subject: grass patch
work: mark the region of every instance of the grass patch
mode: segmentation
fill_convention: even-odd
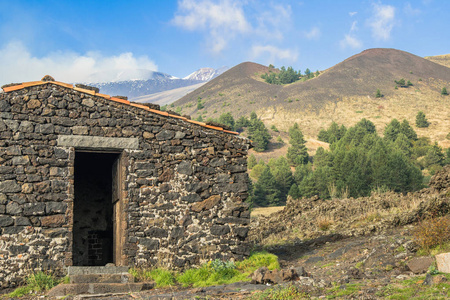
[[[246,299],[257,300],[262,300],[269,299],[277,300],[281,299],[286,300],[309,299],[311,297],[306,293],[301,291],[297,286],[290,285],[286,287],[277,287],[265,290],[266,291],[257,292],[248,298]]]
[[[362,285],[360,284],[354,283],[356,284],[349,284],[343,285],[344,287],[343,289],[342,286],[336,285],[328,290],[327,291],[327,299],[332,299],[341,298],[345,296],[348,296],[356,294],[360,291]]]
[[[13,298],[22,297],[28,295],[46,291],[49,290],[60,283],[66,281],[64,276],[63,280],[58,280],[53,274],[41,271],[34,273],[30,274],[26,279],[26,285],[18,288],[13,291],[6,296]]]
[[[355,111],[355,113],[363,113],[363,111]]]
[[[154,269],[144,269],[134,268],[129,271],[137,281],[155,281],[157,287],[166,287],[179,284],[185,287],[191,286],[196,287],[201,287],[214,285],[227,284],[242,281],[249,281],[248,276],[260,267],[267,266],[270,270],[279,269],[279,265],[277,256],[266,252],[258,252],[251,255],[248,259],[235,263],[230,261],[224,262],[217,259],[204,264],[199,268],[188,269],[181,273],[177,273],[172,271],[158,268]]]
[[[431,286],[423,285],[423,283],[425,276],[414,277],[414,278],[396,282],[390,284],[386,286],[379,292],[375,295],[384,299],[402,299],[406,300],[413,299],[450,299],[450,274],[446,274],[445,276],[449,281],[435,285]]]

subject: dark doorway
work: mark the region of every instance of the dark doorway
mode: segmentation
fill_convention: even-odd
[[[108,263],[113,263],[114,234],[113,213],[113,182],[115,182],[113,170],[117,164],[120,154],[114,153],[75,152],[74,189],[73,239],[73,266],[103,266]]]

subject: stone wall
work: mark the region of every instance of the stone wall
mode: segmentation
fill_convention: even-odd
[[[124,176],[124,200],[125,225],[123,257],[128,265],[147,266],[166,266],[176,268],[198,265],[211,259],[241,259],[248,254],[249,248],[246,239],[250,219],[247,205],[243,202],[247,198],[248,182],[246,159],[249,143],[247,139],[197,125],[175,118],[162,116],[145,110],[53,84],[49,83],[0,94],[0,287],[16,286],[31,270],[48,269],[61,275],[65,273],[65,266],[72,265],[74,178],[74,161],[77,149],[63,142],[64,137],[74,136],[92,137],[92,145],[106,140],[93,137],[135,139],[138,147],[122,149]]]

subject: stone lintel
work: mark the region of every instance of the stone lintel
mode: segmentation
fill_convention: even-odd
[[[59,135],[57,141],[58,146],[69,147],[73,147],[77,149],[94,149],[103,150],[114,149],[139,149],[139,142],[138,138],[128,138],[106,137],[90,136],[68,135]]]

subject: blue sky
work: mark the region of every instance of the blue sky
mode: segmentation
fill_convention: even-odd
[[[120,69],[150,69],[182,77],[202,67],[234,66],[244,61],[251,61],[267,65],[271,63],[278,67],[285,65],[299,69],[324,70],[353,55],[366,49],[379,47],[400,49],[421,56],[450,54],[449,25],[450,0],[388,1],[364,0],[360,1],[328,0],[305,1],[215,0],[157,0],[99,1],[41,0],[30,1],[11,0],[0,0],[0,84],[34,80],[39,80],[44,74],[50,74],[58,80],[67,82],[82,81],[92,73]]]

